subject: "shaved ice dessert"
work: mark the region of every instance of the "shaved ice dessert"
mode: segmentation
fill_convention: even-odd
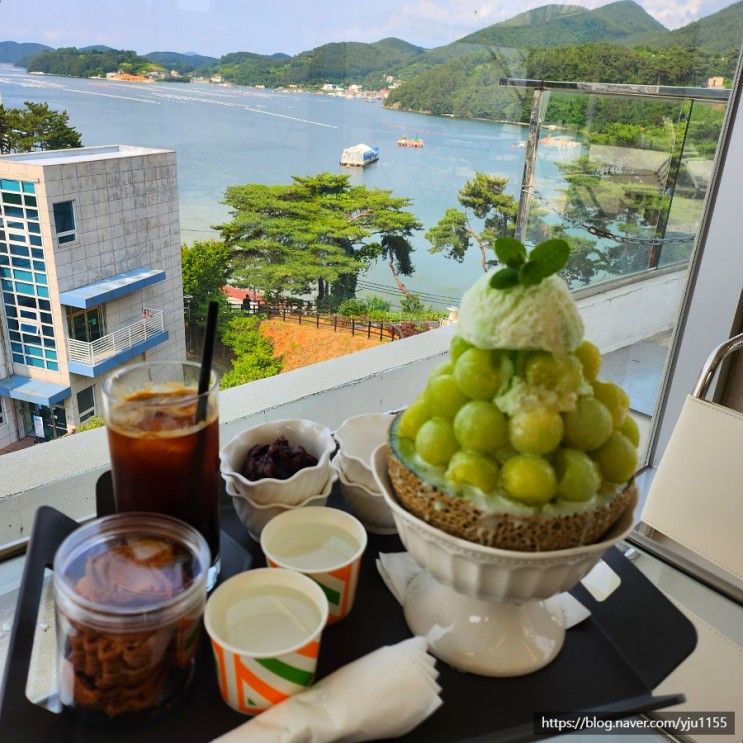
[[[556,274],[566,263],[570,248],[563,240],[550,240],[537,245],[529,255],[523,245],[511,237],[496,241],[496,254],[505,267],[482,276],[463,296],[457,333],[452,340],[449,358],[433,370],[421,395],[392,423],[387,468],[400,505],[419,517],[452,535],[488,546],[511,550],[536,551],[563,549],[599,541],[632,500],[640,431],[629,413],[629,396],[616,384],[598,379],[602,355],[594,344],[584,339],[583,323],[567,286]]]

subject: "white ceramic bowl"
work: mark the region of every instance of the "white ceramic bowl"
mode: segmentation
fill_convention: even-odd
[[[228,486],[232,488],[232,494],[250,498],[253,503],[265,506],[280,503],[290,506],[301,504],[309,498],[320,494],[326,486],[333,470],[330,463],[330,458],[336,447],[331,431],[324,426],[309,420],[296,419],[272,421],[252,427],[236,435],[220,452],[221,473]],[[244,477],[241,472],[248,451],[253,445],[272,443],[281,435],[285,436],[291,445],[301,445],[318,460],[317,465],[301,469],[286,481],[268,477],[253,482]]]
[[[410,513],[398,503],[387,473],[386,445],[382,445],[374,453],[373,465],[376,481],[393,514],[401,541],[416,561],[438,581],[457,592],[477,599],[519,601],[547,598],[573,587],[587,574],[607,549],[623,539],[634,526],[633,514],[637,496],[601,542],[567,549],[543,552],[525,552],[496,549],[460,539],[432,526]]]
[[[345,478],[351,483],[361,485],[370,491],[377,491],[378,487],[375,482],[371,462],[373,453],[376,448],[387,440],[388,432],[395,415],[388,414],[363,414],[346,419],[336,431],[334,435],[343,456],[342,464]]]
[[[358,518],[369,532],[382,535],[395,534],[397,530],[392,512],[381,492],[377,490],[372,491],[359,484],[349,482],[346,478],[344,472],[338,465],[339,454],[333,461],[338,473],[342,495],[352,514]]]
[[[338,477],[337,472],[331,468],[329,477],[324,487],[320,493],[313,495],[298,503],[290,504],[277,502],[266,505],[258,503],[249,497],[236,492],[232,482],[227,481],[226,486],[227,493],[232,496],[234,507],[239,517],[253,539],[259,541],[261,532],[268,522],[276,516],[286,511],[308,506],[324,506]]]

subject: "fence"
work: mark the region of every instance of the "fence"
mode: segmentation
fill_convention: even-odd
[[[310,325],[320,328],[332,328],[334,332],[349,332],[353,335],[365,336],[370,339],[374,338],[382,342],[395,340],[417,334],[431,329],[440,327],[440,321],[403,321],[394,323],[364,319],[357,319],[335,314],[325,314],[317,312],[304,312],[300,309],[296,309],[266,305],[252,305],[251,307],[233,308],[233,312],[240,314],[265,315],[270,319],[280,319],[285,322],[295,322],[301,325]]]

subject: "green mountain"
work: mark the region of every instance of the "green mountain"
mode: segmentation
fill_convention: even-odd
[[[14,41],[2,41],[0,44],[0,63],[9,63],[23,66],[24,63],[31,57],[42,52],[51,50],[52,48],[43,44],[33,43],[18,43]]]
[[[49,49],[29,58],[25,64],[29,72],[38,71],[49,74],[79,77],[86,77],[103,76],[107,73],[122,70],[133,73],[140,73],[157,66],[151,61],[138,56],[135,52],[126,50],[117,50],[106,48],[101,49],[95,48],[85,51],[81,49],[71,48]]]
[[[712,52],[726,53],[739,51],[743,34],[743,0],[719,11],[682,27],[661,35],[647,34],[630,37],[629,41],[636,45],[661,46],[675,46],[687,48],[699,48]]]
[[[216,65],[211,65],[206,69],[212,74],[221,74],[225,80],[246,85],[261,84],[274,87],[291,84],[354,83],[369,81],[378,87],[383,83],[384,74],[389,74],[423,53],[423,49],[396,38],[387,38],[371,44],[355,42],[329,43],[291,57],[281,54],[268,56],[244,52],[237,52],[223,56]]]
[[[572,5],[548,5],[522,13],[506,21],[492,25],[460,39],[458,43],[480,44],[485,46],[518,48],[560,46],[564,45],[603,42],[618,42],[627,37],[644,33],[667,33],[667,29],[645,11],[642,7],[632,0],[620,0],[592,10]]]
[[[189,72],[194,70],[218,62],[217,58],[194,53],[186,54],[168,51],[156,51],[143,55],[145,58],[168,69],[174,69],[182,73]]]

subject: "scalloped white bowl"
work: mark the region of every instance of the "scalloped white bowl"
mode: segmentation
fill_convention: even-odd
[[[397,530],[393,514],[382,493],[376,489],[372,491],[357,483],[352,483],[347,480],[343,469],[338,460],[343,458],[339,452],[333,460],[333,464],[338,474],[342,495],[352,514],[358,518],[369,532],[382,535],[395,534]]]
[[[298,505],[310,497],[319,495],[325,488],[333,472],[330,462],[330,458],[336,447],[331,430],[313,421],[300,419],[286,419],[259,424],[243,431],[232,438],[220,453],[220,471],[226,483],[232,487],[234,494],[250,498],[253,503],[264,506],[279,503],[289,505]],[[281,435],[285,436],[291,445],[301,445],[318,460],[317,465],[301,469],[288,479],[263,478],[255,481],[248,480],[241,472],[248,450],[256,444],[272,443]]]
[[[548,598],[573,587],[587,574],[608,548],[623,539],[631,530],[634,523],[633,516],[636,500],[629,505],[620,518],[600,542],[568,549],[540,552],[525,552],[496,549],[457,538],[425,522],[403,508],[398,502],[388,476],[386,458],[387,445],[382,445],[374,453],[373,465],[376,482],[393,514],[401,541],[416,561],[438,581],[459,593],[479,599],[501,601],[523,601]]]
[[[364,414],[351,417],[345,420],[336,431],[334,435],[343,456],[342,463],[343,473],[347,481],[362,486],[371,491],[378,491],[378,487],[375,481],[372,469],[372,454],[378,446],[386,441],[390,426],[395,416],[391,414],[383,413],[379,414]]]
[[[239,517],[253,539],[259,541],[261,532],[268,522],[281,513],[298,508],[309,506],[324,506],[338,477],[335,470],[331,469],[330,476],[321,493],[311,496],[299,503],[289,504],[277,502],[266,505],[257,503],[249,497],[236,493],[233,484],[228,481],[226,485],[226,491],[232,498],[235,509]]]

